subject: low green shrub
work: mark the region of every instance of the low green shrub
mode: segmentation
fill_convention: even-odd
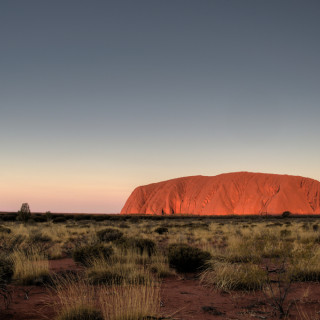
[[[168,258],[170,266],[174,268],[179,272],[195,272],[199,271],[204,268],[205,264],[211,257],[210,253],[195,247],[192,247],[186,244],[171,244],[168,249]]]
[[[123,237],[123,232],[120,231],[120,230],[112,228],[106,228],[97,232],[97,237],[98,237],[100,241],[107,242],[114,241],[119,239]]]
[[[109,246],[104,246],[100,244],[97,244],[93,245],[88,245],[77,248],[73,251],[73,257],[74,261],[79,262],[86,266],[89,266],[92,260],[96,258],[101,258],[108,259],[113,253],[113,248]]]

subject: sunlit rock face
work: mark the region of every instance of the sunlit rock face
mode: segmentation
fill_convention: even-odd
[[[167,214],[225,215],[234,214],[238,215],[249,214],[280,214],[286,211],[296,214],[320,214],[320,182],[312,179],[296,176],[241,172],[211,176],[195,176],[179,178],[138,187],[131,194],[121,211],[122,214],[154,214],[158,215]]]

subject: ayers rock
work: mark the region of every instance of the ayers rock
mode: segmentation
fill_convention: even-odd
[[[296,176],[243,172],[237,172],[211,176],[196,176],[184,177],[137,187],[132,193],[121,210],[121,214],[184,214],[207,215],[280,214],[285,211],[289,211],[295,214],[320,214],[320,182],[312,179]]]

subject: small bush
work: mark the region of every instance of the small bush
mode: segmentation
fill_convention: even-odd
[[[93,245],[89,245],[80,247],[74,250],[73,255],[73,259],[77,262],[79,262],[86,266],[89,266],[92,260],[96,258],[100,258],[108,259],[113,254],[113,250],[112,247],[105,246],[97,244]]]
[[[112,228],[105,228],[107,229],[103,229],[97,232],[97,237],[98,237],[100,241],[107,242],[114,241],[119,239],[123,237],[123,232],[120,231],[120,230]]]
[[[318,224],[314,224],[312,227],[313,229],[313,231],[318,231],[319,229],[319,225]]]
[[[166,227],[159,227],[154,230],[154,231],[159,234],[169,233],[168,232],[168,228]]]
[[[291,216],[291,212],[289,211],[285,211],[282,213],[282,217],[284,218],[288,218],[287,217]]]
[[[202,250],[198,248],[192,247],[186,244],[171,244],[168,249],[168,258],[170,266],[174,268],[179,272],[196,272],[204,268],[204,266],[211,257],[210,253]]]
[[[21,221],[26,222],[31,218],[31,212],[28,203],[23,203],[20,210],[18,211],[17,216],[17,221]]]
[[[53,217],[52,213],[49,211],[48,210],[45,214],[45,217],[47,221],[51,221]]]

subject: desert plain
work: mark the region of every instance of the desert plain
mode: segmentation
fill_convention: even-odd
[[[198,216],[168,215],[164,216],[144,215],[65,215],[46,213],[33,214],[24,221],[17,221],[17,213],[1,213],[0,218],[0,267],[1,285],[0,318],[21,320],[52,319],[62,320],[99,319],[125,320],[152,319],[200,319],[318,319],[320,311],[320,228],[318,216],[284,214],[276,216]]]

